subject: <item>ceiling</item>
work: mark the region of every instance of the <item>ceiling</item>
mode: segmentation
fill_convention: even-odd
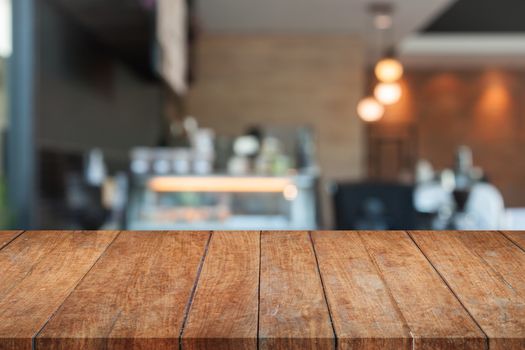
[[[406,64],[417,66],[448,66],[459,67],[486,66],[525,67],[525,21],[523,17],[525,13],[525,0],[458,0],[452,4],[418,33],[405,38],[398,47],[401,57]]]
[[[525,66],[525,0],[264,0],[197,0],[199,18],[205,31],[212,32],[252,33],[347,34],[356,35],[364,39],[368,46],[367,54],[369,61],[373,61],[380,53],[379,34],[373,27],[371,16],[367,9],[371,3],[384,2],[393,4],[395,8],[393,34],[388,44],[395,45],[405,64],[417,66],[445,66],[502,65]]]
[[[219,0],[198,0],[198,13],[203,29],[208,32],[249,33],[334,34],[349,34],[361,36],[369,43],[369,54],[378,53],[378,44],[377,31],[373,28],[371,16],[367,9],[370,4],[379,1],[365,0]],[[453,0],[398,0],[380,1],[394,4],[394,28],[391,43],[398,42],[410,33],[424,27],[451,4]]]
[[[429,24],[423,31],[426,33],[449,33],[453,32],[468,33],[510,33],[525,32],[525,1],[521,0],[460,0],[451,5],[444,13]]]

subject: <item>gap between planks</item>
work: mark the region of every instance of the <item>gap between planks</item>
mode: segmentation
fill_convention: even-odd
[[[179,350],[182,350],[182,339],[185,327],[191,310],[191,306],[193,302],[198,284],[206,257],[208,254],[210,244],[214,234],[214,231],[209,231],[209,235],[204,250],[203,255],[199,264],[196,275],[188,301],[185,308],[184,313],[182,325],[179,334],[179,340],[178,338],[179,346]]]
[[[179,337],[179,349],[183,350],[182,343],[182,339],[189,315],[199,281],[201,276],[201,272],[208,254],[209,248],[212,243],[215,231],[211,231],[198,271],[187,306],[186,306],[183,325]],[[307,234],[314,254],[315,262],[323,293],[323,297],[328,313],[334,337],[334,348],[337,349],[339,340],[335,328],[333,321],[333,314],[327,299],[326,288],[320,268],[316,247],[311,235],[311,231],[302,231]],[[488,348],[488,337],[475,319],[465,307],[456,294],[441,274],[414,240],[408,231],[404,232],[423,256],[446,286],[449,291],[457,300],[485,337],[484,342],[486,350]],[[262,238],[262,231],[256,231],[259,236],[259,272],[258,295],[257,326],[257,349],[259,349],[260,314],[261,292],[261,272],[262,246],[261,242]],[[399,308],[396,301],[393,297],[392,293],[381,272],[365,244],[364,247],[375,266],[389,293],[389,297],[393,299],[393,303],[399,311],[407,328],[408,328],[412,337],[412,350],[414,347],[414,338],[408,324]],[[361,235],[357,233],[362,241]]]
[[[399,305],[397,300],[395,299],[394,294],[386,279],[382,270],[377,262],[375,258],[370,251],[365,241],[360,232],[357,232],[358,237],[362,245],[380,278],[384,285],[387,292],[388,296],[392,303],[399,316],[403,322],[404,326],[408,329],[409,334],[411,338],[411,350],[416,348],[415,342],[415,338],[407,320]]]
[[[413,243],[421,253],[430,265],[438,275],[440,279],[444,282],[446,286],[466,312],[469,316],[474,322],[485,337],[484,346],[485,350],[489,350],[489,337],[485,331],[463,303],[459,297],[449,284],[448,282],[441,273],[431,261],[423,250],[417,243],[413,237],[410,231],[405,231],[405,232]],[[442,232],[442,234],[446,234],[446,232]]]
[[[12,237],[6,241],[2,243],[0,243],[0,251],[9,245],[24,233],[27,231],[23,230],[19,230],[21,231],[15,230]]]
[[[256,349],[259,350],[260,348],[259,340],[260,330],[260,315],[261,293],[261,275],[262,253],[262,231],[259,231],[259,255],[258,276],[258,283],[257,304],[257,325],[256,338],[257,336],[256,345]]]
[[[212,230],[209,233],[209,237],[206,244],[198,269],[194,283],[185,309],[183,321],[179,335],[179,350],[183,350],[183,338],[184,334],[192,308],[199,283],[201,278],[201,274],[209,252],[210,247],[213,241],[216,231]],[[259,324],[259,315],[260,293],[260,271],[261,259],[260,255],[261,251],[261,247],[259,246],[259,265],[258,263],[259,273],[258,293],[257,297],[258,299],[257,322],[257,338],[258,340]],[[259,236],[259,244],[261,240],[261,231],[256,231]],[[260,347],[257,341],[257,349]]]
[[[64,303],[76,289],[88,274],[98,262],[107,252],[110,246],[112,246],[115,241],[120,235],[123,231],[118,231],[117,233],[111,241],[105,248],[101,254],[97,258],[89,268],[77,282],[68,294],[64,298],[59,306],[52,312],[48,318],[43,324],[41,328],[34,334],[31,340],[31,346],[32,350],[36,350],[36,339],[46,326],[49,322],[57,313],[62,307]]]
[[[209,248],[215,232],[210,230],[204,250],[187,304],[185,308],[184,318],[179,337],[179,349],[182,349],[182,337],[186,324],[199,280],[201,276],[201,272],[207,257]],[[405,233],[437,274],[467,313],[476,324],[485,337],[485,348],[488,349],[488,336],[473,316],[468,310],[451,287],[444,277],[417,243],[413,237],[410,231],[404,231]],[[316,247],[312,237],[312,231],[306,231],[313,249],[318,275],[320,279],[323,292],[323,295],[328,312],[334,336],[335,347],[337,350],[338,337],[334,327],[332,311],[328,302],[326,293],[326,289],[320,269]],[[78,280],[71,292],[66,296],[63,301],[67,300],[71,294],[104,255],[113,244],[117,238],[121,235],[122,231],[119,231],[82,277]],[[261,268],[262,246],[263,245],[259,244],[259,272],[258,299],[257,326],[257,348],[259,348],[259,326],[261,291]],[[35,349],[35,340],[48,323],[62,306],[63,303],[54,311],[36,334],[32,337],[32,348]],[[26,231],[21,231],[13,235],[11,239],[0,248],[0,250],[6,247],[22,235]],[[525,252],[525,249],[503,232],[499,230],[499,233],[509,240],[521,250]],[[259,235],[259,243],[261,242],[262,236],[261,231],[256,231]],[[385,281],[385,286],[389,287]],[[366,249],[369,255],[368,249]]]
[[[328,311],[330,322],[334,336],[334,350],[338,350],[338,338],[333,319],[332,311],[329,304],[327,296],[325,284],[322,275],[320,268],[319,263],[317,252],[312,236],[312,231],[307,231],[312,248],[316,264],[318,276],[319,276],[323,293],[324,300]]]
[[[86,272],[76,283],[70,292],[64,298],[59,307],[52,312],[40,329],[36,332],[31,341],[32,345],[32,350],[36,350],[36,340],[46,326],[62,307],[65,302],[97,264],[107,253],[110,248],[123,231],[119,231]],[[199,279],[201,270],[205,260],[212,237],[213,231],[209,231],[207,240],[203,252],[203,254],[200,260],[196,276],[192,286],[192,290],[184,311],[184,320],[178,340],[179,342],[178,346],[181,350],[181,338],[185,323],[187,319]],[[21,235],[18,233],[17,237]]]
[[[497,231],[513,244],[516,246],[525,253],[525,247],[524,247],[514,240],[511,236],[506,233],[509,231]],[[521,231],[517,231],[515,232],[519,232]],[[525,233],[524,234],[525,236]]]

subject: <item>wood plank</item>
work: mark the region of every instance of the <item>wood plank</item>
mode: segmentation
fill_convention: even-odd
[[[176,349],[179,345],[179,338],[185,313],[209,237],[207,232],[130,232],[121,233],[104,255],[77,287],[36,339],[37,348],[54,349]]]
[[[32,339],[48,320],[117,235],[118,232],[109,231],[89,232],[75,231],[59,232],[55,231],[39,232],[25,232],[10,244],[0,251],[0,296],[0,349],[32,349]]]
[[[22,231],[0,231],[0,249],[1,249],[8,244],[19,235]]]
[[[523,250],[525,251],[525,231],[504,231],[503,234],[509,238],[511,240]]]
[[[314,253],[308,232],[263,232],[261,238],[261,271],[260,294],[259,329],[259,349],[334,349],[335,339]]]
[[[257,328],[260,238],[260,232],[214,232],[209,247],[188,316],[182,335],[182,349],[257,349]]]
[[[405,320],[399,311],[383,279],[365,248],[362,241],[357,232],[344,232],[338,231],[324,232],[312,232],[312,237],[331,312],[335,330],[337,335],[339,349],[365,350],[412,349],[412,338]]]
[[[525,253],[501,234],[497,232],[414,232],[410,234],[465,306],[488,336],[491,349],[525,349]]]
[[[380,232],[361,232],[360,234],[368,251],[380,271],[395,301],[407,322],[414,339],[414,349],[483,349],[486,344],[486,338],[474,321],[406,233],[399,231],[382,231]]]

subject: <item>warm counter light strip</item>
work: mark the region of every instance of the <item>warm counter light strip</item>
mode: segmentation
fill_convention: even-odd
[[[260,193],[273,192],[285,192],[292,187],[295,187],[290,179],[281,177],[222,177],[218,176],[208,177],[170,177],[156,177],[149,180],[148,185],[150,190],[158,192],[256,192]]]

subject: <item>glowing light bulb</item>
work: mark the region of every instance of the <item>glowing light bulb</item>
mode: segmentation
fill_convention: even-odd
[[[401,63],[397,60],[392,58],[384,58],[377,63],[375,67],[375,72],[376,76],[380,81],[388,83],[396,81],[400,79],[403,74],[403,67]]]
[[[286,200],[291,201],[295,199],[296,198],[298,194],[298,190],[296,186],[291,184],[290,184],[286,186],[283,191],[283,195]]]
[[[384,113],[384,108],[375,98],[371,97],[366,97],[359,102],[357,106],[357,110],[359,117],[363,120],[367,122],[373,122],[378,120],[382,118]]]
[[[374,90],[374,96],[381,104],[385,105],[389,105],[397,103],[400,100],[402,93],[400,85],[397,83],[379,83]]]

